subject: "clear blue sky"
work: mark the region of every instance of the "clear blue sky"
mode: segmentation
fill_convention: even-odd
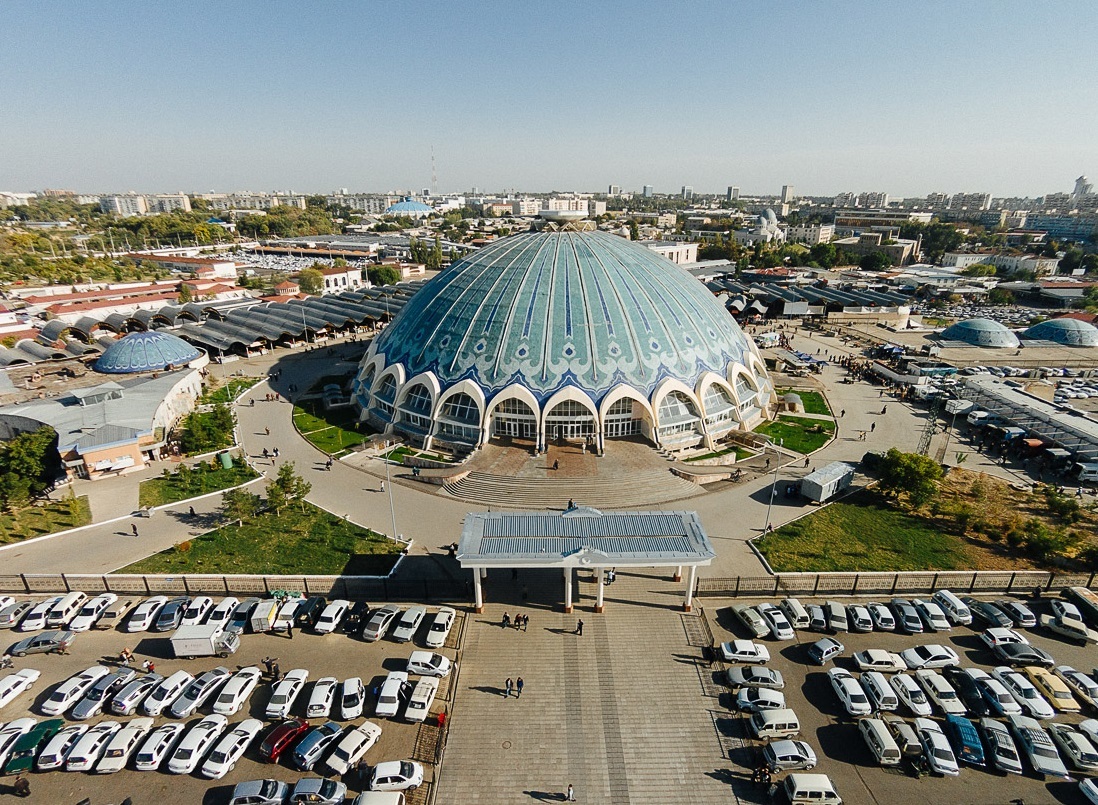
[[[924,2],[515,2],[160,2],[7,0],[0,18],[0,190],[64,187],[83,191],[388,190],[429,187],[433,145],[440,190],[603,189],[610,183],[638,191],[644,183],[668,193],[687,183],[703,193],[738,184],[745,193],[777,192],[787,182],[806,195],[876,189],[898,195],[985,190],[1001,196],[1067,191],[1081,172],[1098,179],[1098,3],[995,0]]]

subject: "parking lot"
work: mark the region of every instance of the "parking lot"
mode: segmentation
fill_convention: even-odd
[[[1085,776],[1067,764],[1073,781],[1038,779],[1024,760],[1026,775],[1009,775],[964,764],[957,778],[925,774],[917,780],[910,772],[879,767],[863,740],[854,719],[845,712],[826,675],[830,667],[842,667],[860,676],[850,655],[868,648],[898,652],[916,645],[940,644],[956,650],[963,668],[978,667],[987,672],[1002,664],[979,637],[981,628],[975,624],[935,633],[908,635],[897,632],[839,633],[834,636],[846,647],[841,656],[821,667],[810,662],[807,648],[825,634],[798,630],[794,639],[781,642],[766,637],[757,641],[769,648],[771,659],[766,665],[784,674],[786,706],[796,711],[801,727],[799,739],[807,741],[815,751],[819,762],[813,772],[829,775],[845,804],[854,805],[911,802],[1001,804],[1023,799],[1027,805],[1038,803],[1087,803],[1077,784]],[[768,802],[766,789],[750,784],[751,771],[761,762],[763,742],[750,739],[746,719],[735,712],[735,693],[726,688],[718,694],[721,704],[730,710],[729,721],[722,726],[725,746],[733,763],[734,789],[742,801]],[[1019,630],[1032,644],[1050,653],[1057,663],[1091,674],[1098,658],[1095,647],[1068,643],[1040,627]],[[773,599],[706,600],[706,612],[715,643],[753,637],[727,606],[780,601]],[[1078,723],[1098,714],[1084,703],[1081,714],[1058,713],[1050,723]],[[712,681],[723,684],[726,669],[736,664],[715,661]],[[1037,615],[1050,613],[1049,599],[1027,601]],[[912,723],[915,717],[902,704],[896,714]],[[823,599],[799,598],[802,604],[824,604]],[[869,599],[842,599],[842,604],[867,603]],[[942,724],[942,712],[935,707],[934,720]],[[778,774],[773,779],[779,784],[786,775]],[[873,599],[887,604],[889,597]]]
[[[346,723],[340,719],[338,696],[329,718],[347,727],[371,720],[382,728],[382,736],[363,758],[371,766],[386,760],[417,760],[425,766],[425,785],[407,794],[409,804],[429,801],[438,734],[437,714],[451,708],[456,671],[442,679],[429,717],[424,724],[375,717],[373,688],[382,683],[389,671],[403,671],[411,651],[423,648],[423,638],[435,608],[431,608],[413,643],[397,644],[388,638],[372,644],[340,632],[323,636],[295,629],[292,638],[276,634],[244,634],[238,652],[226,659],[207,657],[188,660],[173,659],[169,632],[130,634],[117,630],[78,633],[68,655],[36,654],[14,659],[14,672],[26,667],[40,670],[42,675],[32,689],[6,706],[0,715],[4,723],[26,716],[44,720],[39,708],[58,683],[94,664],[116,668],[123,647],[133,651],[132,667],[140,669],[144,661],[153,660],[156,672],[166,677],[180,669],[196,675],[223,664],[232,672],[247,666],[263,667],[263,658],[276,658],[283,675],[296,667],[309,670],[309,683],[295,702],[290,715],[304,717],[312,682],[327,675],[341,680],[361,676],[367,692],[363,717]],[[127,769],[112,776],[59,772],[36,773],[31,776],[32,802],[68,804],[89,797],[92,803],[114,803],[130,796],[134,803],[225,803],[236,783],[249,779],[274,778],[292,783],[304,777],[323,777],[323,763],[310,772],[299,772],[288,765],[288,752],[278,765],[261,762],[257,750],[267,730],[263,730],[233,770],[220,780],[212,781],[195,774],[175,775],[162,771],[147,773],[133,771],[132,759]],[[263,716],[273,685],[265,676],[240,712],[229,718],[229,728],[248,717],[267,721]],[[461,612],[441,653],[456,661],[465,622]],[[341,779],[348,787],[348,800],[363,789],[367,779],[354,770]],[[5,649],[28,633],[0,631],[0,641]],[[212,699],[185,722],[190,726],[211,712]],[[87,723],[111,719],[126,722],[127,718],[102,714]],[[314,728],[330,719],[314,717],[308,721]],[[11,778],[0,784],[0,792],[10,792]],[[166,714],[155,719],[156,727],[171,720]]]

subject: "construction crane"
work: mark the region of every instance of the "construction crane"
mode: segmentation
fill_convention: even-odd
[[[935,395],[931,402],[927,420],[921,435],[917,451],[919,455],[928,455],[933,437],[938,430],[938,420],[942,402],[942,395]]]

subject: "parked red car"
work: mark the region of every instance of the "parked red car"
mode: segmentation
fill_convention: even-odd
[[[271,730],[261,745],[260,753],[264,760],[273,763],[277,762],[282,753],[288,749],[305,733],[310,729],[309,723],[303,718],[287,719]]]

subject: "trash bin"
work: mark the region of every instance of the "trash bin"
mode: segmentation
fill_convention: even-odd
[[[220,461],[223,468],[228,470],[233,468],[233,460],[231,455],[226,451],[219,454]]]

